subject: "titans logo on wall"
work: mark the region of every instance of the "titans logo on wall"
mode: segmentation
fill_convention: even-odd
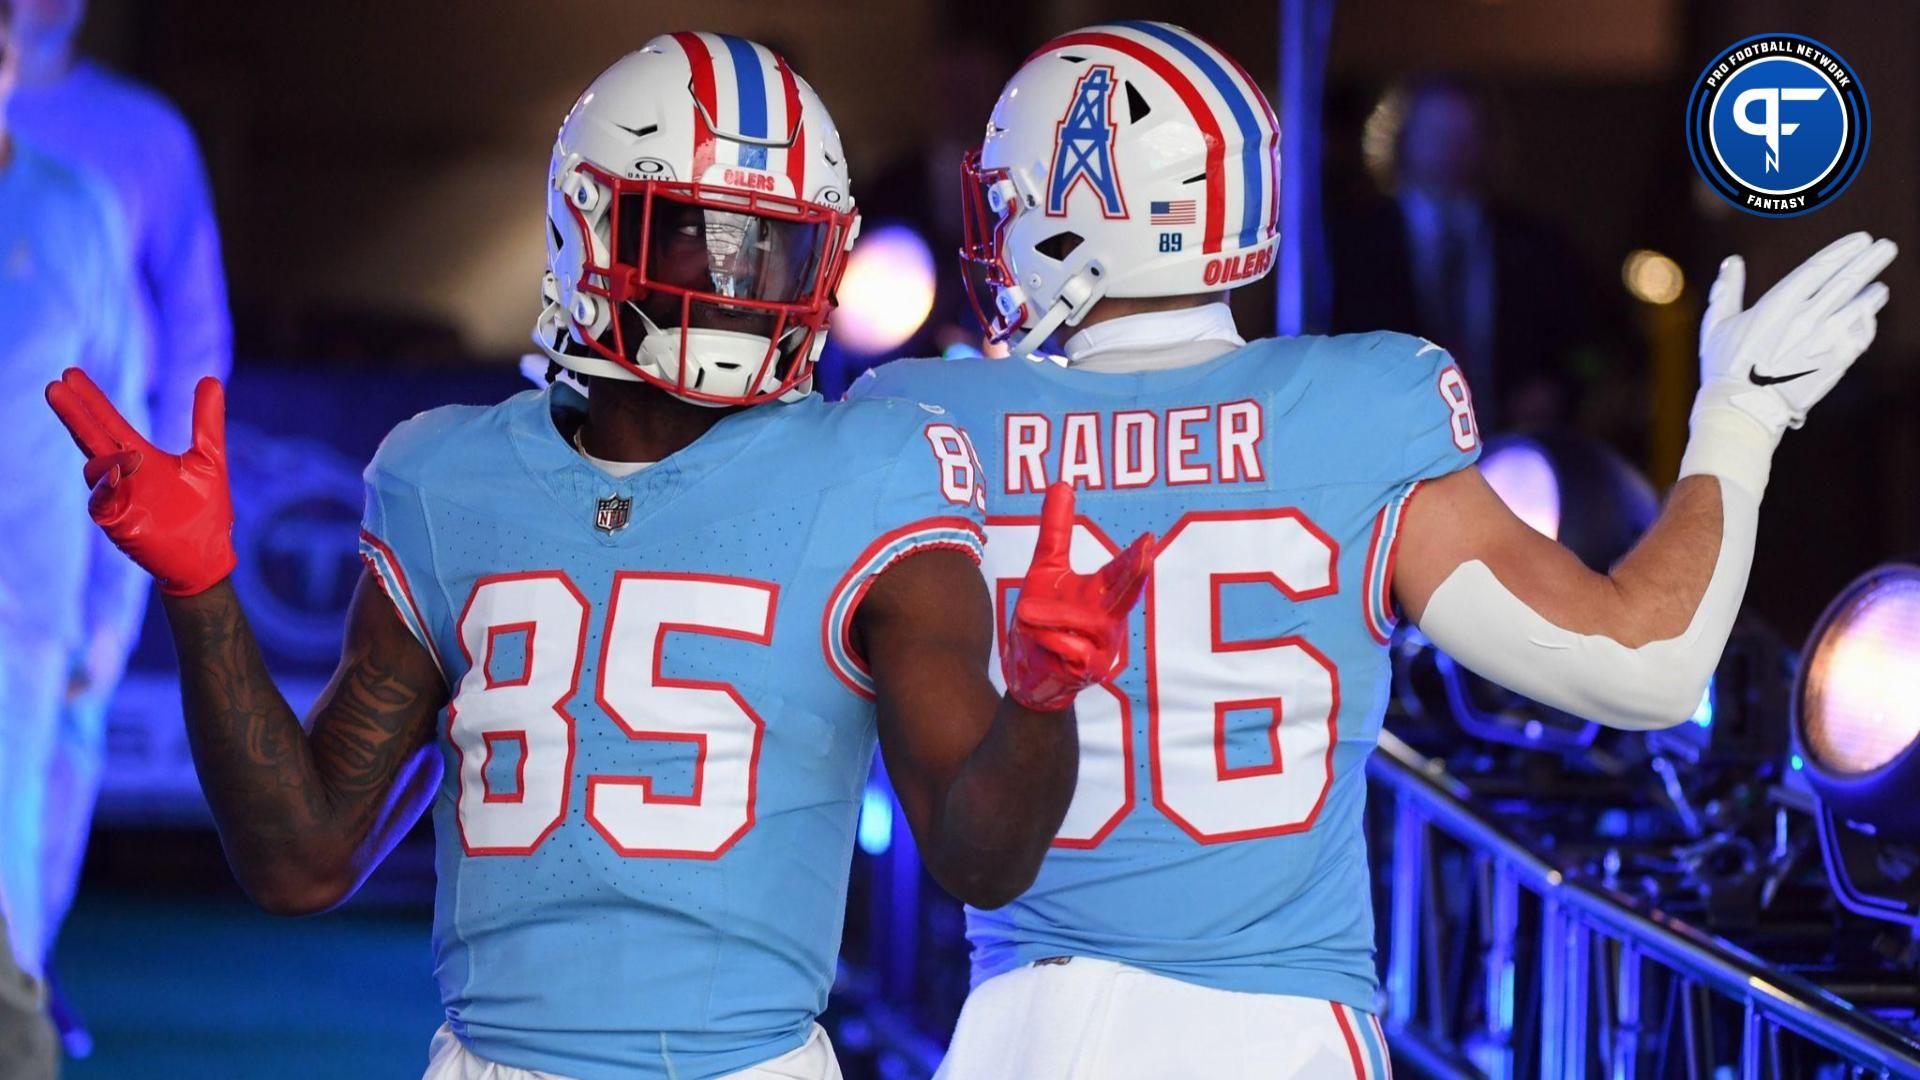
[[[229,440],[234,471],[236,568],[233,576],[261,643],[269,651],[298,661],[325,664],[337,658],[345,611],[362,568],[355,553],[364,492],[358,468],[332,447],[313,440],[272,435],[248,425],[231,424]]]
[[[248,423],[229,421],[228,442],[235,515],[234,541],[238,559],[233,578],[265,655],[289,704],[301,715],[318,696],[338,655],[347,606],[362,569],[355,551],[364,490],[356,463],[325,442],[276,434]],[[107,758],[101,808],[103,820],[150,825],[159,821],[204,822],[206,811],[180,715],[180,691],[161,619],[149,611],[143,643],[115,695],[107,721]]]
[[[1688,147],[1697,170],[1719,196],[1740,209],[1761,216],[1790,217],[1816,210],[1839,195],[1859,171],[1867,154],[1870,126],[1866,94],[1854,69],[1819,41],[1793,34],[1768,34],[1745,39],[1725,49],[1708,64],[1695,85],[1688,107]]]
[[[1055,147],[1049,177],[1046,212],[1048,216],[1065,216],[1068,198],[1083,180],[1099,197],[1104,218],[1127,218],[1128,214],[1113,161],[1113,146],[1116,127],[1110,115],[1109,105],[1114,87],[1114,74],[1111,65],[1094,65],[1078,80],[1062,120],[1056,126]]]

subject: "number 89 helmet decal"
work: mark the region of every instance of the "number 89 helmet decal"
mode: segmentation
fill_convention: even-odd
[[[678,33],[655,38],[602,73],[572,107],[558,134],[548,174],[548,265],[535,341],[557,364],[583,375],[646,382],[687,401],[715,407],[797,399],[810,391],[814,364],[824,346],[834,293],[858,224],[838,132],[816,93],[768,48],[741,38],[709,33]]]
[[[1235,60],[1191,33],[1163,22],[1126,21],[1078,30],[1048,42],[1017,71],[998,99],[982,145],[963,163],[964,234],[961,261],[976,312],[994,342],[1010,341],[1015,355],[1028,355],[1061,325],[1076,325],[1099,298],[1177,296],[1227,289],[1259,279],[1272,269],[1278,233],[1278,123],[1264,94]]]

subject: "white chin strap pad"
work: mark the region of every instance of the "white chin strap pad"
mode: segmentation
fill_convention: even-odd
[[[1028,358],[1037,349],[1044,345],[1049,336],[1065,322],[1071,309],[1065,301],[1057,301],[1042,318],[1030,328],[1025,330],[1009,345],[1009,355],[1018,358]]]
[[[661,329],[641,311],[640,316],[647,330],[635,357],[636,364],[666,382],[683,385],[694,391],[737,398],[764,392],[778,385],[777,361],[767,362],[768,338],[759,335],[715,329]],[[764,362],[768,367],[758,386],[752,384],[752,375]],[[683,338],[687,371],[681,371]]]
[[[1066,281],[1045,313],[1009,345],[1009,354],[1015,357],[1026,358],[1043,345],[1052,334],[1063,325],[1078,325],[1079,321],[1106,292],[1096,267],[1090,266],[1075,274]]]
[[[1532,699],[1610,727],[1639,730],[1667,727],[1689,719],[1699,705],[1721,656],[1742,602],[1753,555],[1759,500],[1741,487],[1721,478],[1722,533],[1719,553],[1707,588],[1686,630],[1679,636],[1629,648],[1607,636],[1572,633],[1546,620],[1506,588],[1485,564],[1475,559],[1458,566],[1431,596],[1419,627],[1437,646],[1476,673]]]

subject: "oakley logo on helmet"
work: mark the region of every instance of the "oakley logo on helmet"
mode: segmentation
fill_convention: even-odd
[[[1076,84],[1065,115],[1056,128],[1055,150],[1048,180],[1047,216],[1065,216],[1069,196],[1083,180],[1099,197],[1104,218],[1124,218],[1128,216],[1113,160],[1113,143],[1116,127],[1110,116],[1109,104],[1114,86],[1113,68],[1105,64],[1091,67]]]

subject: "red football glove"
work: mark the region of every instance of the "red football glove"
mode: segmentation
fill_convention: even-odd
[[[1075,519],[1073,487],[1055,482],[1046,493],[1034,557],[1023,582],[1000,658],[1009,698],[1035,711],[1057,711],[1068,707],[1081,690],[1115,673],[1126,637],[1128,615],[1144,586],[1154,555],[1154,536],[1144,533],[1096,574],[1082,576],[1070,570],[1069,553]]]
[[[179,456],[159,450],[132,428],[90,378],[78,368],[68,368],[59,381],[47,385],[46,399],[88,459],[83,474],[91,492],[89,514],[121,550],[155,577],[162,592],[177,596],[197,595],[226,578],[235,567],[236,557],[231,543],[232,513],[225,456],[223,390],[217,378],[203,378],[196,387],[192,446]]]

